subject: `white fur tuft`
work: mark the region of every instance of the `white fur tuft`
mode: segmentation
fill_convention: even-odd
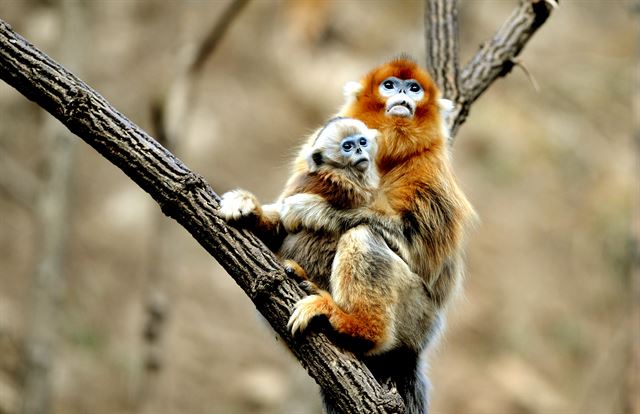
[[[439,99],[438,100],[438,105],[441,110],[445,112],[446,116],[447,115],[452,112],[455,106],[452,100],[441,98]]]
[[[356,81],[348,81],[343,87],[343,93],[344,97],[348,99],[351,98],[356,98],[358,94],[362,91],[363,87],[361,83]]]
[[[438,106],[440,109],[441,127],[442,133],[447,140],[450,138],[450,131],[449,129],[450,117],[455,107],[455,105],[452,100],[441,98],[438,101]]]

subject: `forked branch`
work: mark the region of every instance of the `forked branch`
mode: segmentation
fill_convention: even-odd
[[[426,11],[431,14],[425,17],[427,52],[427,65],[446,98],[454,101],[455,108],[449,119],[449,124],[453,138],[467,117],[471,106],[490,85],[497,79],[508,74],[518,60],[516,59],[535,32],[544,24],[557,5],[557,1],[545,0],[521,0],[519,5],[491,39],[484,42],[480,49],[461,71],[457,83],[458,43],[457,12],[450,12],[448,8],[453,7],[455,0],[427,0]],[[442,41],[443,33],[450,33],[450,37]]]

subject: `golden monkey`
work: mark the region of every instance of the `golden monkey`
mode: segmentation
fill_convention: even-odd
[[[366,338],[375,345],[365,356],[365,361],[379,382],[392,381],[404,399],[407,413],[424,413],[427,409],[427,381],[421,364],[423,352],[439,335],[442,329],[446,305],[460,284],[462,273],[462,253],[465,230],[476,215],[454,178],[441,111],[443,104],[436,86],[428,74],[410,59],[400,58],[374,69],[347,89],[347,101],[338,116],[358,119],[379,132],[376,164],[379,174],[379,186],[371,203],[355,208],[340,208],[313,194],[299,194],[289,199],[300,177],[308,173],[304,150],[294,163],[293,172],[280,199],[277,214],[272,210],[249,209],[260,225],[255,228],[264,234],[282,234],[281,225],[286,230],[329,231],[341,235],[337,250],[346,253],[335,256],[329,278],[332,283],[330,297],[322,292],[302,299],[293,311],[291,327],[302,329],[314,316],[325,315],[336,331],[351,331],[353,336]],[[343,319],[336,317],[330,300],[351,308],[341,310],[350,314],[357,314],[358,326],[346,326]],[[365,274],[378,269],[368,264],[377,260],[384,261],[391,274]],[[394,250],[375,228],[381,228],[399,240]],[[363,280],[368,276],[371,283],[368,290],[360,284],[351,285],[354,275]],[[327,411],[334,412],[331,401],[325,401]],[[311,145],[313,135],[306,147]]]

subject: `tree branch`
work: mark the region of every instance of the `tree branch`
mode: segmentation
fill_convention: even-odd
[[[425,10],[425,28],[427,52],[426,67],[439,87],[444,98],[457,102],[460,94],[459,87],[459,55],[458,22],[458,11],[457,0],[427,0]]]
[[[426,32],[428,47],[428,65],[433,72],[436,81],[448,99],[453,99],[456,105],[449,119],[452,139],[466,119],[471,106],[490,85],[497,79],[508,74],[516,63],[516,58],[536,31],[544,24],[557,4],[554,0],[521,0],[519,5],[492,38],[484,43],[476,54],[464,68],[460,75],[458,89],[451,86],[451,81],[456,75],[454,69],[457,65],[457,14],[454,10],[450,16],[443,13],[446,7],[454,7],[446,0],[427,0],[427,13],[433,13],[425,18],[425,22],[430,22]],[[450,33],[455,41],[441,37],[443,33]],[[434,33],[439,34],[433,38]]]
[[[282,267],[275,256],[252,234],[229,227],[217,215],[218,197],[201,176],[191,170],[137,126],[117,111],[99,94],[17,34],[4,21],[0,20],[0,78],[45,109],[127,175],[157,201],[164,213],[178,221],[225,269],[247,294],[329,398],[336,403],[339,410],[346,413],[398,413],[403,411],[403,403],[395,390],[385,390],[375,380],[365,365],[352,354],[339,350],[321,333],[314,333],[293,339],[287,329],[286,324],[295,302],[302,297],[302,290],[285,275]]]

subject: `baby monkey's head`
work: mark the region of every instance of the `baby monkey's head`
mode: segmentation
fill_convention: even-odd
[[[362,174],[375,167],[375,158],[377,147],[378,130],[370,129],[362,122],[356,119],[339,117],[329,120],[319,132],[311,148],[308,164],[310,172],[314,172],[324,169],[345,169]]]

